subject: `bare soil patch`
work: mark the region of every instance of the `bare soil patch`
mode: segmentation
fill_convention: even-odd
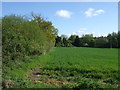
[[[42,83],[52,85],[59,86],[67,84],[77,84],[74,82],[69,82],[65,80],[58,80],[51,78],[47,77],[49,78],[41,78],[40,76],[44,75],[48,76],[47,75],[49,76],[49,74],[41,73],[40,70],[42,68],[36,68],[32,69],[32,70],[28,72],[28,77],[32,82],[33,83]]]

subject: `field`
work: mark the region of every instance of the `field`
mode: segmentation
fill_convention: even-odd
[[[43,56],[36,56],[26,57],[31,60],[25,60],[25,61],[15,65],[11,68],[6,69],[7,71],[7,76],[4,77],[9,80],[10,78],[15,84],[11,87],[18,87],[37,88],[117,88],[118,86],[118,78],[119,80],[118,73],[118,50],[116,49],[99,48],[95,48],[69,47],[56,47],[58,48],[53,48],[52,51],[47,54]]]

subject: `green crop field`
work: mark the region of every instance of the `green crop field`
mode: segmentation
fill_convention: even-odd
[[[23,81],[17,80],[18,79],[13,79],[14,81],[16,80],[16,82],[20,81],[22,83],[21,86],[22,88],[22,84],[24,87],[30,87],[35,88],[33,87],[42,88],[87,88],[117,88],[118,86],[118,78],[119,80],[118,73],[118,49],[97,48],[91,48],[73,47],[56,47],[58,48],[53,48],[52,51],[47,54],[43,56],[32,56],[30,57],[32,60],[28,62],[23,62],[19,63],[19,67],[18,65],[13,66],[13,68],[9,70],[8,71],[8,75],[12,77],[12,78],[16,77],[21,78],[27,78],[27,80],[30,80],[28,84],[23,84]],[[12,86],[15,87],[17,87],[18,83],[16,86]]]

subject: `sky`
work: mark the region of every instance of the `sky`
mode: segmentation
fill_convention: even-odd
[[[42,14],[40,15],[44,17],[48,19],[47,20],[52,22],[53,24],[58,30],[59,31],[58,35],[60,35],[64,34],[68,36],[76,34],[75,35],[83,36],[81,35],[86,34],[92,34],[95,36],[107,36],[108,33],[117,32],[118,30],[118,3],[116,2],[2,2],[2,17],[12,14],[21,15],[30,16],[31,12],[33,12],[37,14]]]
[[[3,3],[3,1],[6,2],[118,2],[120,0],[1,0]]]

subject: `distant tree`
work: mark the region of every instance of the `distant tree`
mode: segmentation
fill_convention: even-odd
[[[64,39],[62,38],[68,39],[68,36],[63,34],[61,36],[62,41]]]
[[[83,39],[83,45],[85,46],[94,47],[95,42],[93,36],[93,34],[87,34],[82,37]]]
[[[77,35],[71,35],[68,40],[70,40],[70,41],[73,46]]]
[[[71,35],[68,39],[66,35],[61,35],[61,36],[56,38],[56,46],[69,47],[69,46],[84,47],[91,47],[106,48],[117,48],[119,44],[118,39],[119,41],[120,33],[119,31],[118,34],[114,32],[110,34],[109,33],[107,37],[103,36],[99,37],[93,37],[93,34],[86,34],[81,37],[80,37],[77,35]]]
[[[107,37],[109,42],[108,41],[109,47],[110,48],[112,48],[112,35],[110,34],[109,33]]]
[[[66,35],[60,35],[62,36],[57,36],[56,38],[56,42],[55,46],[58,47],[71,47],[72,45],[70,40],[68,40]]]
[[[62,44],[62,40],[60,36],[58,36],[56,37],[56,41],[55,45],[56,47],[60,47]]]
[[[112,48],[117,48],[118,46],[118,34],[114,32],[112,34],[108,34],[108,36],[107,37],[109,42],[107,43],[109,43],[109,47]]]
[[[70,40],[67,40],[67,47],[72,47],[73,46]]]
[[[79,36],[76,36],[75,40],[73,44],[74,46],[79,47],[80,47],[80,40]]]
[[[68,39],[67,35],[62,34],[61,37],[62,41],[62,45],[60,46],[64,47],[67,47]]]
[[[100,48],[104,48],[108,47],[108,42],[107,38],[103,37],[99,37],[95,39],[95,47]]]
[[[118,34],[114,32],[112,34],[112,44],[113,48],[117,48],[118,46]]]
[[[65,47],[67,47],[67,43],[68,43],[66,38],[64,36],[63,38],[63,43]]]
[[[85,44],[82,36],[80,39],[80,46],[83,47],[84,47]]]
[[[95,45],[95,39],[91,39],[89,43],[88,42],[89,47],[94,47]]]

